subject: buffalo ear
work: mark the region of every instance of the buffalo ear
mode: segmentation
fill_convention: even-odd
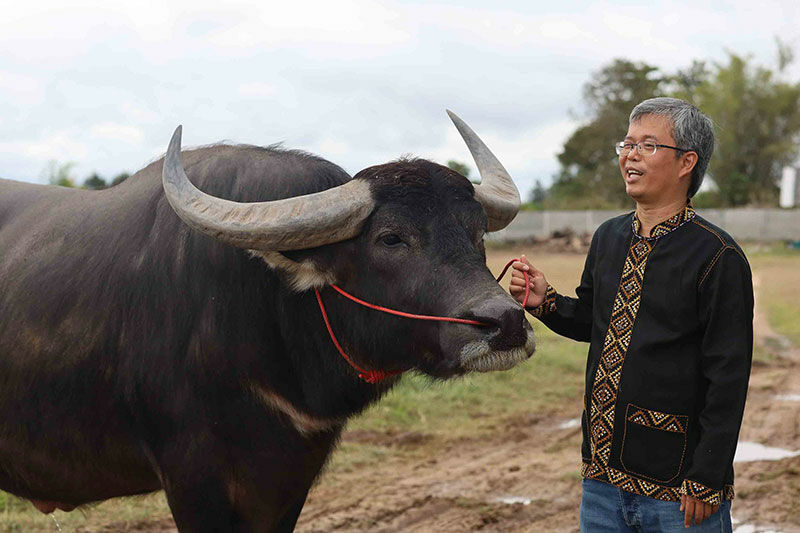
[[[291,258],[280,252],[251,250],[251,256],[260,258],[272,269],[284,276],[289,286],[296,292],[302,292],[336,283],[336,277],[333,271],[314,260],[313,253],[305,257],[299,257]]]

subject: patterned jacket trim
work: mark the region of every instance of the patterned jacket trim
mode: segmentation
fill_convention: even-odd
[[[633,405],[629,405],[625,420],[644,426],[677,433],[686,433],[688,422],[688,416],[667,414]]]
[[[687,479],[683,481],[680,490],[681,494],[684,494],[713,505],[719,505],[722,501],[727,499],[732,500],[734,495],[733,492],[733,486],[727,486],[721,491],[711,489],[698,482]],[[728,487],[730,487],[730,494],[728,494]]]
[[[534,308],[528,308],[528,312],[535,317],[540,318],[555,311],[556,309],[556,298],[557,292],[552,286],[548,284],[545,295],[544,301],[538,306]]]
[[[718,505],[724,500],[733,500],[735,496],[734,485],[726,485],[722,491],[715,491],[695,482],[685,479],[680,487],[667,486],[640,479],[620,470],[591,463],[583,462],[581,469],[582,477],[592,479],[610,484],[626,491],[664,501],[679,502],[683,493],[713,505]]]
[[[691,205],[687,205],[683,210],[668,219],[657,224],[653,227],[650,233],[650,237],[643,237],[639,235],[641,227],[641,223],[635,213],[632,215],[632,226],[634,235],[641,239],[648,240],[655,240],[677,229],[694,218],[696,214],[695,211]]]

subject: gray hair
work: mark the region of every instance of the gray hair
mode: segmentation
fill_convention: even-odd
[[[692,197],[697,191],[702,183],[715,146],[715,139],[712,120],[701,112],[697,107],[685,101],[675,98],[659,97],[646,100],[636,105],[630,115],[629,125],[645,115],[658,115],[667,117],[672,127],[672,132],[677,147],[696,152],[699,157],[691,175],[691,181],[688,191],[688,197]]]

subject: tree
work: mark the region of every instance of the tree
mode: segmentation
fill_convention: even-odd
[[[668,78],[668,83],[671,87],[670,96],[688,101],[694,101],[694,95],[698,88],[708,80],[710,73],[705,62],[696,60],[693,60],[692,64],[686,69],[680,69],[673,75]]]
[[[558,156],[561,168],[551,189],[547,202],[548,207],[567,208],[618,207],[630,205],[630,200],[626,195],[613,145],[624,137],[632,108],[642,100],[663,94],[670,79],[660,73],[656,67],[647,64],[618,59],[596,72],[584,88],[583,100],[587,111],[588,121],[577,129],[564,144],[563,150]]]
[[[778,39],[776,69],[753,65],[751,59],[728,52],[728,62],[709,65],[696,59],[686,68],[669,75],[659,72],[654,66],[617,59],[594,74],[583,90],[588,119],[568,139],[558,157],[561,168],[545,202],[548,207],[575,208],[619,207],[631,204],[623,188],[617,161],[610,146],[624,135],[630,110],[642,100],[661,95],[677,97],[694,103],[715,122],[716,148],[710,163],[709,173],[717,187],[716,191],[697,199],[708,205],[731,206],[752,204],[776,205],[781,169],[797,160],[800,143],[800,84],[786,80],[787,68],[794,60],[793,50]]]
[[[75,183],[71,173],[75,163],[67,162],[59,165],[58,161],[53,159],[49,161],[47,167],[42,173],[50,184],[67,187],[75,187]]]
[[[537,179],[533,188],[529,192],[527,202],[531,207],[541,209],[544,201],[547,196],[547,191],[543,185],[541,180]]]
[[[449,160],[447,163],[447,167],[456,172],[469,179],[470,172],[470,168],[464,163],[454,160]]]
[[[112,180],[112,181],[110,185],[112,187],[117,185],[123,182],[131,176],[128,172],[123,172],[119,174]]]
[[[765,67],[752,65],[750,59],[728,52],[728,64],[715,64],[710,77],[695,88],[694,102],[715,121],[717,146],[710,164],[710,173],[718,188],[723,204],[732,206],[749,204],[776,205],[779,189],[778,185],[783,167],[792,163],[797,156],[800,139],[800,83],[791,83],[782,79],[785,69],[792,60],[792,52],[778,41],[778,68],[777,73]]]
[[[94,190],[99,190],[107,188],[107,184],[105,180],[99,176],[95,171],[84,182],[83,187],[87,189]]]

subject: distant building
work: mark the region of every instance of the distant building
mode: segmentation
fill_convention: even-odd
[[[780,207],[785,208],[792,208],[800,205],[800,173],[796,167],[784,167],[782,177],[780,189]]]

